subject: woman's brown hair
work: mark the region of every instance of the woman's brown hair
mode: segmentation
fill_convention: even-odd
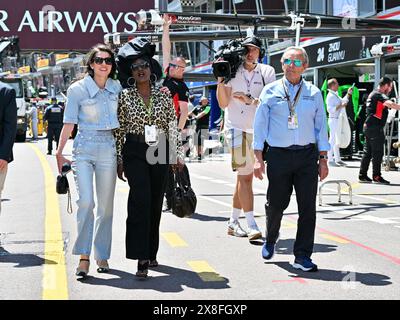
[[[98,44],[94,46],[93,46],[86,56],[86,63],[85,61],[86,73],[88,74],[92,77],[94,77],[94,71],[89,64],[93,63],[97,53],[102,52],[107,52],[110,56],[112,60],[112,68],[110,73],[108,77],[113,79],[117,79],[116,78],[117,67],[115,59],[114,54],[111,48],[104,44]]]

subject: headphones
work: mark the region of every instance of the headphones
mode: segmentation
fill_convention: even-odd
[[[253,36],[246,37],[242,43],[242,45],[246,46],[247,45],[252,45],[258,47],[260,51],[259,55],[259,59],[260,61],[264,58],[265,54],[266,53],[264,48],[262,47],[262,43],[260,39],[253,35]]]

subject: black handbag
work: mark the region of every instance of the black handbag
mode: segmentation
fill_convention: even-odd
[[[189,217],[195,213],[197,203],[197,199],[195,194],[192,188],[191,188],[189,179],[186,178],[184,171],[180,172],[177,169],[174,175],[174,187],[172,197],[172,213],[178,217],[182,218]]]
[[[56,188],[56,192],[59,194],[67,194],[69,191],[69,183],[67,177],[64,175],[58,175],[57,177]]]
[[[72,214],[72,207],[71,196],[70,192],[69,183],[66,175],[71,169],[70,165],[68,164],[64,164],[62,168],[62,174],[57,176],[56,185],[56,190],[57,194],[68,194],[67,212]]]

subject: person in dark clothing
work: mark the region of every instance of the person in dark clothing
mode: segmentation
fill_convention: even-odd
[[[4,185],[7,173],[8,164],[13,161],[13,155],[12,150],[16,134],[17,122],[17,117],[16,94],[15,90],[9,86],[1,82],[0,83],[0,214],[1,212],[1,195]]]
[[[363,131],[365,136],[364,153],[361,161],[359,175],[359,183],[368,183],[370,182],[384,184],[389,184],[390,182],[384,179],[381,174],[381,166],[383,155],[383,150],[385,141],[384,128],[388,115],[388,108],[400,110],[400,105],[392,101],[388,97],[393,87],[393,83],[391,79],[387,77],[381,78],[377,89],[370,93],[367,100],[366,107],[366,119],[363,126]],[[372,159],[373,175],[372,179],[367,176],[370,160]]]
[[[184,58],[178,57],[172,59],[171,54],[171,44],[169,34],[169,25],[171,24],[171,20],[167,14],[163,14],[164,21],[162,41],[163,55],[163,67],[166,77],[162,85],[168,88],[172,97],[178,124],[178,129],[181,133],[185,126],[188,114],[189,90],[183,79],[184,72],[186,67],[186,62]],[[166,205],[162,211],[167,211],[171,210],[172,202],[172,196],[174,184],[174,173],[170,165],[165,191]],[[189,180],[189,172],[187,168],[184,168],[184,172]]]
[[[63,121],[64,109],[58,105],[55,97],[52,97],[50,106],[46,108],[43,118],[43,121],[47,121],[48,125],[47,128],[48,150],[47,154],[51,156],[53,147],[52,144],[54,139],[56,142],[57,149],[58,148],[60,135],[63,125]]]
[[[118,176],[122,181],[126,177],[130,187],[128,202],[128,217],[126,223],[126,258],[138,260],[136,276],[146,278],[149,267],[157,267],[158,263],[156,259],[159,246],[159,229],[165,185],[168,172],[168,167],[173,166],[178,170],[176,162],[171,161],[171,151],[183,161],[183,150],[180,145],[174,110],[171,98],[150,80],[153,73],[148,62],[149,58],[144,55],[132,58],[131,71],[134,85],[121,91],[118,104],[118,119],[121,126],[115,130],[118,164]],[[148,155],[154,155],[158,160],[153,159]],[[163,144],[167,152],[162,153]]]
[[[202,96],[200,100],[200,105],[196,106],[191,113],[189,113],[188,117],[194,116],[196,122],[197,150],[198,160],[201,161],[203,154],[202,148],[204,144],[204,140],[209,138],[208,137],[209,121],[211,108],[209,104],[208,97]]]

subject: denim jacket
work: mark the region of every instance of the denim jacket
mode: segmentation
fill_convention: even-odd
[[[68,88],[66,105],[64,113],[64,123],[69,123],[78,124],[80,130],[111,130],[119,127],[119,124],[117,116],[118,100],[118,95],[122,88],[118,80],[108,79],[104,89],[99,88],[91,76],[87,75],[86,77],[74,83]]]

